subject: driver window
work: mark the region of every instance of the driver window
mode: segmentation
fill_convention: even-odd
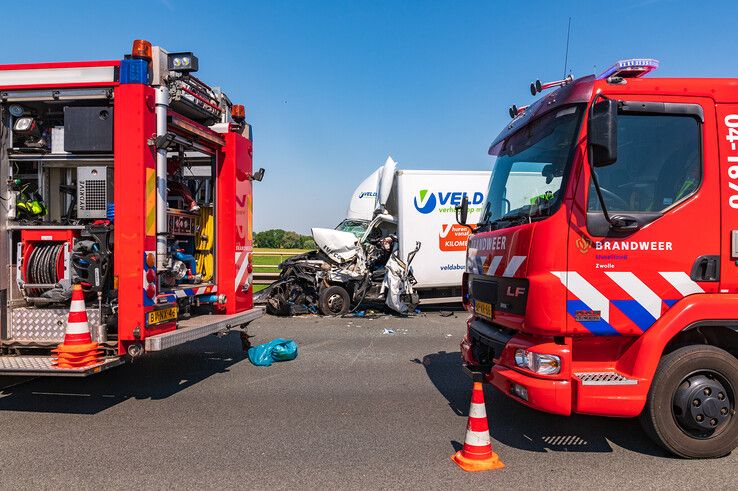
[[[654,115],[644,115],[620,114],[618,119],[617,142],[617,160],[614,164],[596,169],[597,176],[608,212],[658,213],[691,195],[698,189],[702,176],[700,122],[691,116],[666,114]],[[602,210],[593,185],[590,181],[588,210]]]

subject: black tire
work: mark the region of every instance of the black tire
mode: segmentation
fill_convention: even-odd
[[[640,421],[648,436],[668,451],[683,458],[715,458],[727,455],[738,446],[738,416],[736,412],[736,398],[738,394],[738,359],[724,350],[710,345],[695,345],[681,348],[662,357],[655,374]],[[711,383],[717,381],[726,393],[721,403],[713,396],[709,407],[701,401],[693,400],[689,391],[700,390],[699,380]],[[725,414],[714,420],[717,424],[714,430],[698,428],[698,421],[708,421],[708,411],[715,411],[717,402],[723,405],[716,409],[721,412],[727,406]],[[700,409],[685,410],[686,404],[684,397],[685,392],[690,394],[689,400],[695,408],[703,407],[704,414],[699,413]],[[705,395],[712,395],[705,385]]]
[[[320,293],[319,300],[319,309],[322,315],[343,315],[349,312],[350,306],[350,298],[348,292],[342,287],[334,285],[323,289]]]

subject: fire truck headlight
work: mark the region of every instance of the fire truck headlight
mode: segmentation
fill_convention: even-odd
[[[33,129],[34,123],[34,117],[21,117],[17,119],[14,124],[13,129],[16,132],[27,132]]]
[[[532,356],[532,362],[529,367],[534,372],[545,375],[550,375],[559,373],[561,369],[561,362],[560,357],[553,355],[533,353],[528,354]]]
[[[524,349],[517,349],[514,356],[515,364],[519,367],[543,375],[551,375],[559,373],[561,369],[561,361],[560,356],[530,352]]]
[[[515,353],[515,362],[518,367],[524,368],[528,368],[528,353],[523,349],[517,349]]]

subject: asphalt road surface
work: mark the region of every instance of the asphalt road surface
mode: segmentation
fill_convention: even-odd
[[[463,441],[471,384],[460,370],[458,342],[465,326],[462,312],[446,318],[435,313],[410,319],[388,318],[375,319],[263,318],[251,324],[255,344],[277,337],[293,337],[300,345],[298,359],[264,368],[252,366],[244,356],[236,332],[222,338],[211,337],[87,379],[38,379],[16,385],[20,380],[0,377],[0,444],[0,488],[285,488],[363,489],[394,488],[471,489],[485,487],[572,489],[693,488],[734,489],[738,480],[738,451],[726,458],[707,461],[687,461],[669,457],[645,437],[636,421],[586,417],[558,417],[529,410],[488,388],[485,395],[494,446],[507,468],[485,473],[464,473],[449,458]]]

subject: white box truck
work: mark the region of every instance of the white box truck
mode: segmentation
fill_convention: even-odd
[[[461,280],[465,265],[467,239],[470,229],[456,223],[455,207],[460,204],[465,195],[469,201],[469,214],[468,223],[476,223],[480,218],[491,173],[487,171],[407,170],[397,169],[397,163],[389,156],[386,162],[359,185],[353,195],[347,211],[346,219],[339,224],[337,230],[350,231],[365,240],[374,233],[396,234],[399,242],[400,257],[404,260],[416,248],[416,242],[421,242],[421,247],[412,264],[413,275],[417,281],[415,288],[423,304],[461,301]]]

